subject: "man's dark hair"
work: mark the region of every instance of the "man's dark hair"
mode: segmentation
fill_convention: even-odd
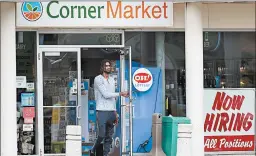
[[[101,61],[100,72],[102,74],[103,74],[105,65],[107,62],[111,65],[112,64],[110,60],[105,59]]]

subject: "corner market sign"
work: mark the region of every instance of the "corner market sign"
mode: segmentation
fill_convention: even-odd
[[[117,1],[106,1],[98,2],[100,1],[92,2],[67,2],[51,1],[49,2],[25,2],[17,3],[16,11],[17,15],[16,21],[17,27],[51,27],[84,28],[96,27],[123,28],[139,28],[152,27],[156,28],[167,27],[171,27],[173,24],[173,5],[171,2],[157,1],[156,2],[150,1],[131,2]]]

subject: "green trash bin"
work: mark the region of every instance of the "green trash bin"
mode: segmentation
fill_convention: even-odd
[[[183,117],[163,116],[162,119],[162,148],[166,156],[176,156],[177,151],[177,147],[178,131],[178,124],[190,124],[191,122],[191,120],[189,118]]]

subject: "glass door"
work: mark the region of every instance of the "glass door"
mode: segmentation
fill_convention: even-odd
[[[39,132],[39,147],[40,155],[55,154],[65,154],[66,149],[65,139],[66,141],[66,125],[78,125],[81,118],[80,119],[81,110],[79,109],[81,105],[80,99],[81,91],[81,82],[80,48],[40,48],[38,55],[38,81],[39,87],[38,96],[38,110],[39,122],[38,126]]]
[[[116,82],[116,92],[129,92],[130,96],[129,98],[122,97],[118,98],[116,105],[117,112],[119,116],[119,123],[118,125],[114,127],[114,132],[112,140],[112,145],[110,151],[109,156],[133,155],[131,150],[133,147],[133,132],[132,134],[133,126],[133,108],[132,101],[133,103],[132,88],[131,73],[132,69],[131,56],[131,48],[129,47],[124,47],[126,48],[114,49],[106,49],[105,51],[109,54],[115,55],[119,57],[115,58],[107,58],[111,60],[113,68],[112,72],[110,76],[114,78]]]
[[[120,54],[120,87],[121,91],[128,91],[130,95],[130,97],[129,98],[125,98],[121,97],[121,123],[122,129],[121,127],[122,147],[122,155],[127,155],[132,156],[133,154],[133,108],[134,108],[132,103],[133,99],[132,84],[132,64],[131,51],[131,47],[126,47],[123,49],[121,49]]]

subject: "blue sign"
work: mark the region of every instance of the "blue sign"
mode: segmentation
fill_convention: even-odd
[[[35,106],[34,93],[21,93],[21,106]]]
[[[137,90],[134,86],[135,85],[132,86],[133,98],[134,98],[133,103],[134,107],[133,130],[133,150],[132,148],[133,153],[147,153],[151,151],[152,145],[152,135],[151,137],[152,131],[151,133],[152,127],[152,115],[155,113],[163,113],[162,106],[163,102],[164,102],[162,98],[163,94],[162,81],[162,72],[160,68],[158,67],[142,67],[144,66],[135,62],[132,62],[132,76],[138,69],[142,68],[146,68],[152,75],[152,81],[153,79],[152,85],[147,91],[143,92]],[[117,137],[121,137],[121,124],[119,124],[116,131],[115,135],[115,139]],[[125,69],[125,78],[128,82],[129,76],[129,72],[128,68]],[[119,102],[118,100],[117,107],[117,111],[120,115],[121,113],[121,107]],[[143,144],[146,142],[148,143],[145,147],[141,147],[141,144]],[[117,61],[117,68],[120,68],[120,63],[121,62]],[[127,60],[126,62],[126,67],[128,67],[129,67],[129,64]],[[126,138],[128,139],[130,134],[126,133],[126,134]],[[129,146],[125,145],[128,151],[129,150]],[[128,126],[127,129],[128,131],[129,124],[128,122]],[[128,116],[129,118],[129,113]],[[121,121],[124,122],[126,121]]]
[[[96,120],[97,122],[96,106],[96,101],[92,100],[89,100],[88,103],[88,126],[89,138],[89,142],[94,142],[96,138],[96,126],[97,128],[96,124],[97,126]]]
[[[96,101],[93,100],[89,100],[88,103],[88,121],[89,119],[88,125],[89,131],[94,131],[92,132],[96,131]]]

